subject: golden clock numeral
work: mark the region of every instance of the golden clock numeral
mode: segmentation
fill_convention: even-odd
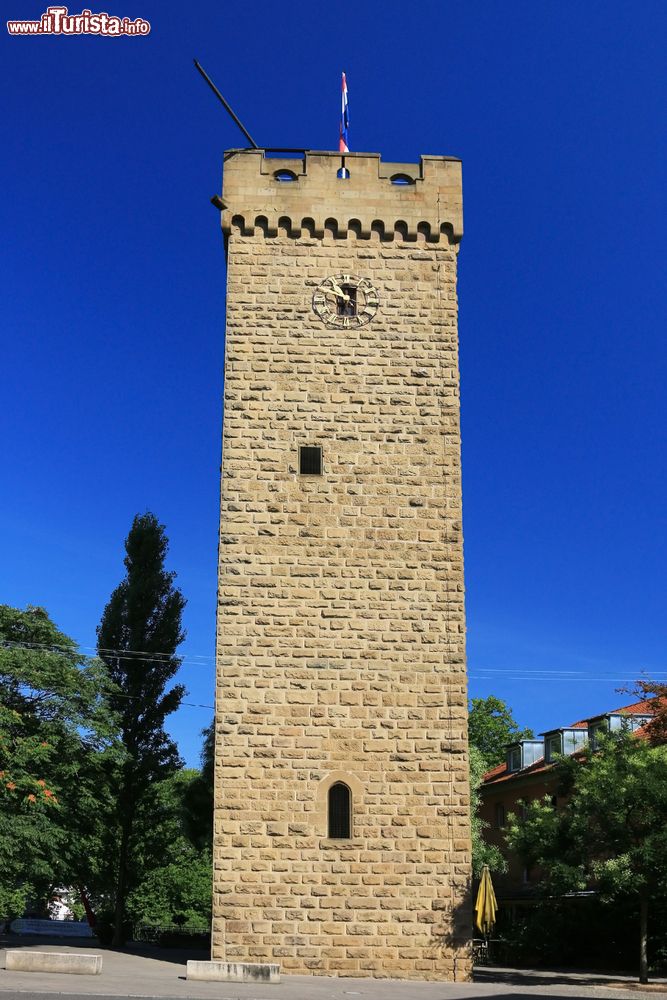
[[[345,328],[349,328],[350,322],[350,318],[346,316],[342,318],[342,326]]]
[[[346,274],[342,275],[341,280],[342,282],[347,283],[351,282],[352,279],[350,275]]]

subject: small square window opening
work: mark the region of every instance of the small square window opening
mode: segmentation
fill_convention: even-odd
[[[322,448],[319,446],[301,446],[299,449],[299,473],[303,475],[322,475]]]
[[[357,312],[357,290],[356,286],[345,284],[341,288],[343,296],[337,298],[337,315],[342,316],[356,316]]]

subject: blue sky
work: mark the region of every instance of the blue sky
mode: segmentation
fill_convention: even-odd
[[[191,65],[197,56],[260,145],[336,148],[341,69],[349,76],[352,150],[379,151],[389,161],[416,161],[422,152],[463,158],[465,235],[460,258],[460,319],[466,580],[471,694],[506,698],[521,724],[546,729],[624,702],[614,689],[643,672],[665,674],[666,457],[665,124],[667,13],[664,3],[490,0],[298,4],[109,0],[100,9],[151,21],[151,34],[141,38],[3,38],[2,283],[0,603],[44,605],[64,631],[91,648],[104,603],[122,575],[122,544],[136,511],[155,511],[171,539],[169,562],[188,601],[182,675],[192,704],[212,705],[217,526],[224,335],[224,254],[212,194],[220,190],[222,151],[245,142]],[[170,725],[188,762],[195,764],[209,709],[184,706]],[[9,0],[5,17],[39,18],[46,4]]]

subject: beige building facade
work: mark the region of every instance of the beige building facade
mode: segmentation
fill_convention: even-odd
[[[461,168],[454,158],[426,156],[416,165],[383,163],[379,155],[310,152],[276,159],[260,150],[233,150],[225,154],[222,222],[227,254],[227,304],[217,654],[213,960],[279,963],[285,973],[461,980],[470,975],[470,850],[457,333],[457,254],[462,231]]]

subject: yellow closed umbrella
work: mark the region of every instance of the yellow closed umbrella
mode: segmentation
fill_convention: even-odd
[[[490,934],[496,922],[497,902],[488,866],[484,865],[475,904],[475,922],[479,930],[485,937]]]

